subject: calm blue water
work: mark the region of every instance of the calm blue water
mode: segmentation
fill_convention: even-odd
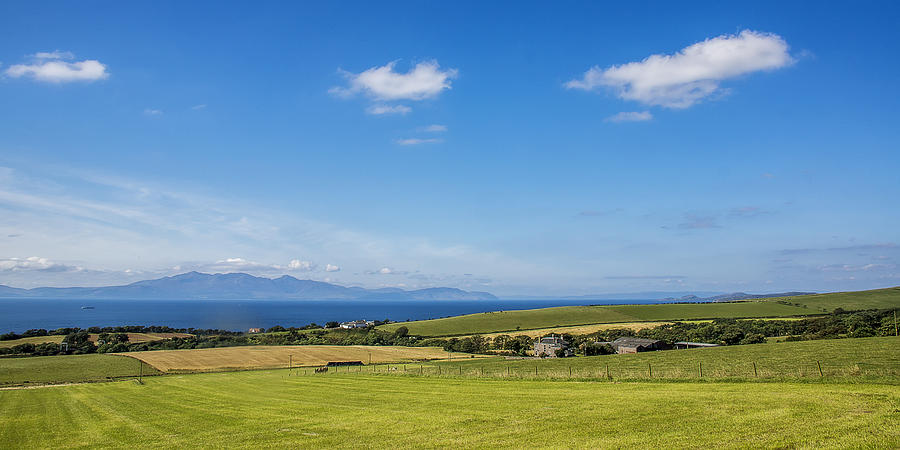
[[[503,300],[481,301],[375,301],[341,300],[316,301],[306,300],[120,300],[0,299],[0,333],[12,331],[19,332],[34,328],[54,329],[64,327],[75,327],[137,325],[157,325],[178,328],[209,328],[235,330],[245,330],[251,327],[300,326],[314,322],[321,325],[329,321],[346,321],[359,319],[376,320],[390,319],[396,321],[417,320],[491,311],[526,309],[557,306],[598,304],[606,302],[595,300]],[[634,303],[663,303],[651,300],[617,300],[609,304]],[[89,305],[96,309],[80,309]]]

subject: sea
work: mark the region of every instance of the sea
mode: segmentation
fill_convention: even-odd
[[[29,329],[54,329],[66,327],[88,328],[94,326],[155,325],[179,328],[216,329],[240,331],[255,327],[269,328],[276,325],[298,327],[312,323],[323,325],[328,321],[375,320],[411,321],[493,311],[516,310],[575,305],[612,304],[642,304],[667,303],[662,300],[516,300],[438,301],[407,300],[403,301],[368,300],[93,300],[28,298],[24,299],[0,299],[0,332],[22,332]]]

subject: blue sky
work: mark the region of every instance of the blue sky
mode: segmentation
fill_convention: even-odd
[[[664,290],[709,291],[849,290],[900,285],[900,181],[897,5],[892,2],[772,3],[577,3],[424,2],[313,4],[199,2],[107,3],[4,2],[0,7],[0,283],[21,287],[112,284],[193,270],[293,276],[370,287],[452,286],[510,295],[556,295]]]

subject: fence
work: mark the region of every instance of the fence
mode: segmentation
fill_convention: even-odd
[[[592,366],[581,364],[563,365],[559,364],[545,365],[539,361],[528,364],[515,363],[469,364],[381,364],[331,369],[328,374],[379,374],[434,377],[549,379],[632,380],[669,380],[778,379],[814,379],[860,377],[900,377],[900,366],[891,367],[890,362],[883,364],[834,362],[825,360],[796,361],[791,365],[782,364],[768,365],[764,362],[750,361],[732,364],[725,364],[699,360],[689,364],[646,363],[634,364],[606,363]],[[314,375],[313,368],[299,368],[292,371],[292,375]]]

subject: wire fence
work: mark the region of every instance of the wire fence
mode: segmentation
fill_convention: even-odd
[[[900,377],[900,365],[892,367],[889,361],[884,364],[863,362],[851,363],[822,360],[796,361],[790,365],[781,364],[768,365],[764,362],[749,361],[732,364],[724,364],[699,360],[688,364],[652,363],[622,364],[618,363],[594,365],[574,364],[541,364],[540,360],[529,364],[516,363],[468,364],[375,364],[362,366],[330,367],[325,371],[312,368],[296,368],[291,371],[292,375],[374,374],[458,378],[568,379],[613,380],[677,380],[692,379],[696,380],[749,379],[806,379],[884,377]]]

